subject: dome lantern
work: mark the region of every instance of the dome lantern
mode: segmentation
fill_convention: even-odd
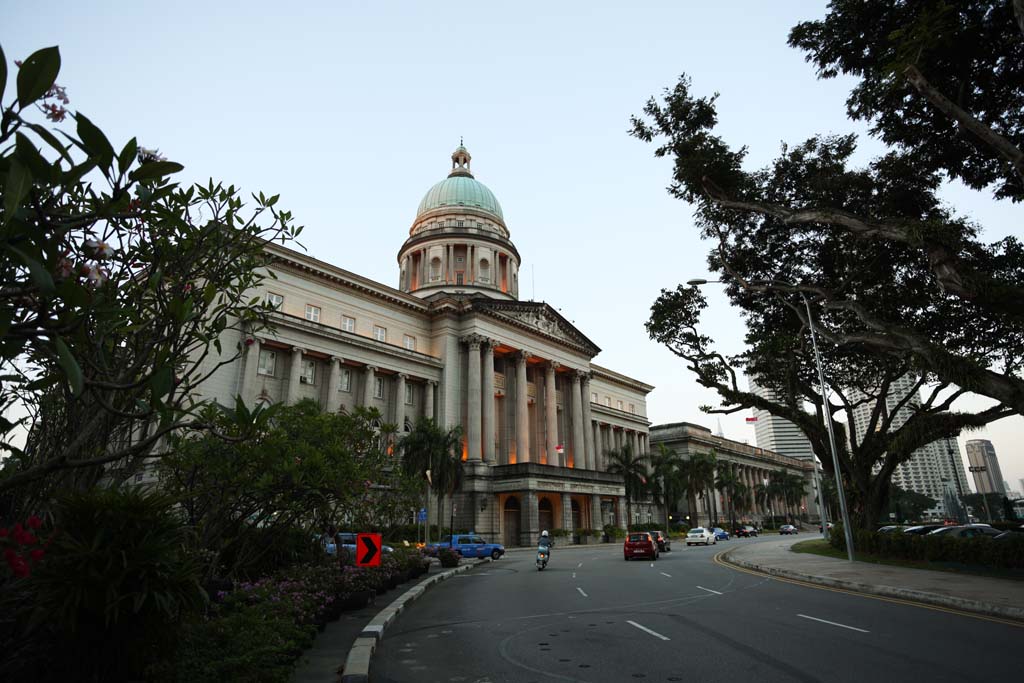
[[[465,177],[473,178],[470,167],[471,156],[468,151],[464,146],[460,137],[460,144],[452,154],[452,170],[448,177],[464,176]]]

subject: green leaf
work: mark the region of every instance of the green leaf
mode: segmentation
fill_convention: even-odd
[[[154,372],[150,379],[150,383],[154,397],[158,399],[170,393],[174,382],[173,370],[171,366],[167,365],[160,368]]]
[[[29,271],[31,278],[39,289],[46,294],[51,294],[56,290],[55,285],[51,275],[47,269],[37,260],[29,256],[19,249],[8,244],[7,248],[18,256],[25,264]]]
[[[122,174],[126,172],[131,165],[135,158],[137,153],[137,139],[133,137],[125,146],[118,157],[119,169]]]
[[[58,47],[54,46],[36,51],[25,60],[19,70],[17,80],[18,102],[22,108],[27,107],[45,94],[53,84],[60,70],[61,60]]]
[[[163,161],[154,161],[142,165],[129,175],[130,179],[134,181],[139,181],[156,179],[179,172],[185,167],[175,162]]]
[[[4,211],[3,224],[6,225],[11,219],[32,185],[32,177],[30,172],[17,158],[10,158],[8,176],[4,189],[3,203]]]
[[[5,90],[8,72],[6,62],[6,58],[1,45],[0,48],[0,104],[2,104],[2,97]]]
[[[84,383],[81,369],[78,363],[63,340],[59,336],[53,340],[58,353],[58,364],[66,376],[71,386],[73,394],[77,396],[81,394],[83,389]]]
[[[111,166],[114,156],[113,147],[103,132],[84,115],[79,112],[76,116],[78,134],[85,149],[91,156],[96,157],[99,165],[104,170]]]
[[[27,165],[34,177],[41,178],[47,178],[53,181],[59,180],[59,170],[56,178],[52,178],[53,174],[53,170],[50,163],[42,156],[34,144],[24,135],[20,132],[16,132],[16,153],[19,159]]]
[[[73,160],[67,150],[68,148],[60,143],[58,139],[44,127],[38,124],[26,122],[26,125],[59,153],[68,163],[73,164]]]

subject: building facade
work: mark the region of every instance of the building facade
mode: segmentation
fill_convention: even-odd
[[[790,457],[814,461],[814,455],[812,446],[801,430],[792,422],[763,410],[754,409],[753,414],[755,421],[755,436],[757,447]],[[749,380],[749,388],[752,393],[774,402],[781,402],[779,397],[770,389],[760,386],[753,380]]]
[[[959,497],[970,493],[957,440],[948,438],[929,443],[914,451],[910,459],[897,466],[892,475],[892,483],[905,490],[912,491],[928,496],[936,501],[936,507],[925,512],[936,517],[946,515],[945,499],[948,491]],[[904,375],[893,382],[886,398],[885,415],[896,412],[891,424],[893,429],[898,428],[908,420],[921,403],[918,395],[907,396],[913,391],[917,381],[910,375]],[[862,439],[868,428],[875,404],[869,400],[854,407],[854,431],[858,439]],[[864,398],[859,392],[852,392],[855,398]]]
[[[711,430],[699,425],[684,422],[651,426],[650,439],[654,446],[661,444],[684,459],[689,459],[692,455],[714,453],[719,467],[735,466],[741,479],[750,490],[765,482],[773,471],[783,470],[804,477],[806,494],[800,505],[799,515],[814,520],[818,519],[811,460],[791,457],[712,434]],[[713,491],[709,505],[697,500],[697,509],[680,513],[689,526],[708,525],[715,521],[714,517],[723,522],[728,519],[728,500],[725,492]],[[780,501],[764,502],[755,500],[751,510],[737,513],[737,521],[760,523],[771,516],[784,514]],[[681,510],[688,507],[688,501],[677,501],[677,507]]]
[[[980,439],[966,441],[966,448],[969,464],[972,470],[976,491],[980,493],[994,493],[1005,494],[1004,481],[993,444],[988,440]]]
[[[654,387],[591,362],[601,349],[547,303],[518,300],[520,256],[510,238],[501,207],[493,193],[470,173],[470,154],[461,144],[453,154],[451,174],[426,192],[398,257],[398,288],[391,287],[279,245],[268,245],[276,278],[266,280],[260,293],[275,306],[275,330],[232,341],[247,344],[242,362],[221,369],[203,388],[215,397],[290,403],[309,397],[329,411],[345,411],[360,406],[374,407],[401,432],[409,431],[419,417],[430,417],[443,427],[463,427],[464,482],[454,498],[455,528],[469,528],[512,545],[533,543],[542,529],[599,529],[606,524],[625,525],[622,477],[608,474],[604,452],[627,445],[641,454],[649,452],[646,397]]]

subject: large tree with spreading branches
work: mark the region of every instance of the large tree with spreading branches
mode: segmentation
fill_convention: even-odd
[[[865,2],[835,1],[824,20],[799,24],[791,33],[790,44],[806,50],[824,79],[844,73],[859,79],[848,101],[850,118],[866,120],[887,150],[861,167],[852,164],[857,142],[855,135],[816,136],[783,149],[767,167],[750,171],[745,165],[746,147],[734,148],[716,134],[716,97],[694,95],[686,75],[633,119],[632,135],[657,145],[655,155],[674,159],[672,194],[694,205],[700,234],[712,243],[708,265],[723,279],[728,297],[742,311],[748,331],[744,353],[727,358],[698,329],[705,298],[692,286],[664,292],[653,307],[648,331],[686,361],[702,385],[715,389],[724,400],[717,413],[757,407],[790,420],[802,429],[828,470],[832,468],[823,416],[845,417],[837,424],[840,467],[851,489],[853,506],[860,524],[872,524],[887,503],[891,473],[918,447],[1024,410],[1024,286],[1024,246],[1014,237],[986,243],[979,227],[938,198],[944,183],[954,179],[1012,201],[1024,199],[1024,0],[945,3],[940,0]],[[808,332],[813,322],[826,358],[827,392],[818,386]],[[969,391],[995,399],[993,408],[960,413],[954,401]],[[755,377],[775,394],[771,399],[740,387],[738,371]],[[867,429],[847,433],[859,405],[872,406]],[[897,392],[895,407],[886,398],[905,375],[913,378],[913,387]]]

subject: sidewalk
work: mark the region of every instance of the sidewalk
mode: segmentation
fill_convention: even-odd
[[[726,551],[721,557],[727,563],[777,576],[858,592],[919,602],[996,617],[1024,621],[1024,582],[1007,579],[963,575],[951,572],[926,570],[843,560],[806,553],[794,553],[789,549],[793,543],[818,537],[812,536],[788,536],[781,539],[743,545]]]

